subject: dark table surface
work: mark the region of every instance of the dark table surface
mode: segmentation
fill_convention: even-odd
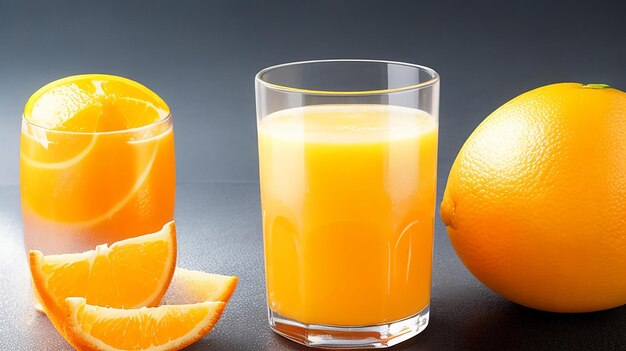
[[[240,281],[223,317],[210,334],[185,350],[303,350],[308,349],[272,333],[267,323],[258,183],[241,182],[202,182],[178,184],[176,213],[179,249],[178,265],[182,267],[239,276]],[[437,219],[430,323],[426,331],[391,350],[626,350],[626,307],[588,314],[557,314],[540,312],[522,307],[504,300],[485,288],[466,271],[452,250],[442,223]],[[19,187],[0,185],[0,266],[0,350],[73,350],[70,346],[60,337],[44,316],[34,311],[22,239],[19,197]]]

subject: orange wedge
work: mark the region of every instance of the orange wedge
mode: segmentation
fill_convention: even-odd
[[[227,301],[234,292],[237,282],[237,277],[219,275],[177,268],[168,294],[168,298],[185,304],[165,305],[153,308],[127,309],[108,308],[89,305],[84,298],[66,298],[66,307],[65,334],[67,339],[77,350],[84,351],[98,350],[103,351],[142,350],[161,351],[179,350],[195,342],[211,331],[221,316]]]
[[[185,304],[209,301],[218,301],[227,302],[230,298],[234,291],[238,280],[237,276],[227,276],[185,269],[177,267],[169,288],[163,299],[163,304]]]
[[[65,299],[69,297],[81,297],[86,299],[86,303],[99,306],[126,308],[135,308],[158,305],[169,285],[175,269],[176,257],[176,237],[175,222],[168,223],[158,232],[116,242],[110,246],[100,245],[93,250],[82,253],[44,256],[40,251],[30,251],[29,260],[34,288],[46,314],[57,330],[63,335],[63,321],[66,315]]]

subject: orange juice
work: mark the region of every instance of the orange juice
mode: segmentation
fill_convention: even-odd
[[[110,243],[141,234],[155,232],[172,219],[174,214],[175,178],[174,141],[172,125],[167,106],[153,93],[137,83],[118,77],[102,75],[73,76],[53,83],[34,95],[27,104],[22,125],[20,167],[22,208],[25,244],[27,249],[37,249],[48,255],[53,254],[85,251],[103,243]]]
[[[268,115],[259,122],[260,174],[268,303],[273,312],[303,323],[342,326],[363,326],[394,322],[414,315],[429,306],[436,178],[437,121],[426,112],[405,107],[381,105],[315,105],[284,110]]]

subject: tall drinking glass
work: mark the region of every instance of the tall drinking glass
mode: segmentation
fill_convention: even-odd
[[[421,332],[428,325],[429,311],[436,181],[439,89],[439,75],[430,68],[406,63],[365,60],[326,60],[285,64],[264,69],[256,77],[256,92],[261,194],[269,323],[274,331],[301,344],[322,347],[385,347],[394,345]]]
[[[124,78],[106,75],[85,75],[70,77],[51,83],[34,94],[28,102],[22,119],[20,168],[23,227],[26,250],[37,249],[46,255],[87,251],[98,245],[157,231],[174,217],[175,179],[174,140],[171,115],[167,106],[157,95],[137,83]]]

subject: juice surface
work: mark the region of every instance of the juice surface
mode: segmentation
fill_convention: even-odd
[[[414,315],[429,305],[436,177],[437,122],[431,115],[419,110],[387,105],[317,105],[278,111],[259,121],[260,173],[268,303],[274,311],[300,322],[344,326],[358,326],[388,323]]]
[[[98,244],[109,243],[130,237],[157,231],[167,222],[173,219],[175,187],[174,137],[171,121],[159,121],[159,117],[146,118],[142,121],[134,121],[131,115],[122,116],[115,106],[105,106],[96,113],[84,113],[52,129],[41,128],[25,122],[22,127],[20,167],[22,206],[25,243],[26,249],[37,249],[46,254],[77,252],[92,249]],[[128,120],[135,124],[128,125]]]

